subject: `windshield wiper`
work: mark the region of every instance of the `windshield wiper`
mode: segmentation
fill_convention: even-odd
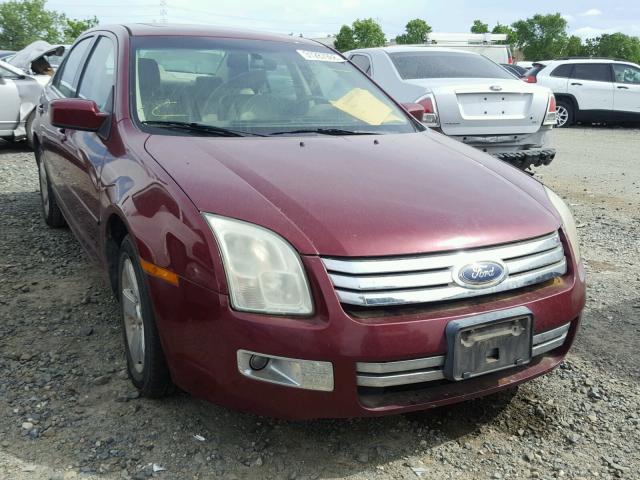
[[[234,137],[257,136],[263,137],[267,135],[264,135],[245,131],[241,131],[220,127],[192,122],[166,121],[152,120],[140,122],[145,125],[172,128],[220,136]]]
[[[379,135],[374,132],[362,131],[358,131],[342,129],[334,128],[316,128],[314,129],[302,129],[276,132],[269,134],[272,135],[299,134],[304,133],[315,133],[325,135],[341,136],[345,135]]]

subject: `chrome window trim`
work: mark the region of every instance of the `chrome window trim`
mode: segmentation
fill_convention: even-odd
[[[444,379],[443,370],[446,356],[437,356],[408,360],[385,362],[356,362],[357,386],[379,388],[427,382]],[[543,354],[564,344],[570,328],[570,322],[561,326],[533,336],[532,358]]]

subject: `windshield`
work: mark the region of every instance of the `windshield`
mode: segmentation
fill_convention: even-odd
[[[394,52],[389,55],[399,74],[404,79],[453,78],[490,78],[513,79],[512,75],[507,72],[500,66],[483,56],[461,52],[412,51],[410,52]]]
[[[177,122],[223,128],[251,134],[272,135],[295,134],[406,133],[421,130],[416,124],[359,70],[329,49],[301,42],[294,43],[252,40],[193,37],[155,37],[136,38],[133,47],[133,111],[139,122],[157,128],[165,122],[167,127],[176,127]],[[176,128],[172,133],[188,134],[188,130]]]

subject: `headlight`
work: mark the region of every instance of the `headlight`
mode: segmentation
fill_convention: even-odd
[[[204,214],[217,240],[222,256],[228,284],[232,306],[238,310],[274,314],[307,315],[313,313],[313,305],[305,273],[299,256],[292,246],[276,233],[262,227],[242,221],[209,214]]]
[[[563,230],[568,239],[577,263],[580,263],[581,258],[578,235],[574,218],[567,204],[554,192],[545,186],[546,193],[549,199],[562,219],[563,226]]]

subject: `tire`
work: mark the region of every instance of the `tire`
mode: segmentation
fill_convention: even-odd
[[[48,174],[40,155],[36,155],[39,174],[40,195],[42,216],[46,224],[52,228],[58,228],[66,226],[66,222],[62,213],[57,203],[49,181]]]
[[[128,234],[123,240],[120,248],[118,268],[118,298],[120,303],[121,319],[128,374],[133,384],[139,391],[141,396],[152,398],[164,397],[173,391],[173,385],[156,326],[155,319],[143,272],[134,245]]]
[[[565,128],[573,124],[574,120],[574,108],[572,103],[568,101],[564,100],[558,100],[556,106],[556,118],[557,120],[556,127],[561,128]]]
[[[35,118],[35,110],[33,110],[28,116],[25,123],[26,141],[30,149],[34,150],[33,133],[32,128],[33,126],[33,122]]]

